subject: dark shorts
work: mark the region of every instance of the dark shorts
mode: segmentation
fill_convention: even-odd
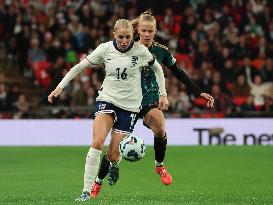
[[[131,133],[133,131],[137,118],[137,113],[133,112],[127,111],[116,106],[108,102],[102,101],[97,101],[96,104],[96,109],[94,118],[94,120],[96,116],[101,113],[106,113],[113,114],[114,118],[113,130],[118,133],[127,134]]]
[[[140,111],[137,116],[136,122],[137,120],[137,119],[142,118],[144,119],[146,115],[149,111],[155,108],[159,109],[158,106],[158,101],[154,101],[156,102],[153,102],[147,105],[142,106],[141,110]],[[150,127],[149,126],[145,124],[144,120],[143,121],[143,125],[150,129]]]

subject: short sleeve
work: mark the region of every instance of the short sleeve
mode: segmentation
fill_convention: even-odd
[[[103,64],[104,62],[104,55],[106,48],[106,43],[103,43],[99,45],[94,51],[89,54],[86,58],[91,64]]]

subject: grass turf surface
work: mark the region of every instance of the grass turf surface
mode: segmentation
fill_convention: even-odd
[[[217,146],[203,147],[173,147],[169,145],[165,164],[173,177],[173,183],[170,187],[162,185],[158,175],[153,172],[153,163],[154,159],[152,147],[149,147],[144,158],[138,162],[132,163],[123,160],[121,164],[120,180],[114,187],[110,187],[105,179],[100,195],[97,199],[86,202],[77,203],[73,200],[79,196],[81,191],[85,158],[88,148],[84,147],[0,147],[0,205],[13,204],[67,204],[99,204],[103,205],[112,204],[128,204],[163,205],[167,204],[214,205],[218,204],[243,205],[273,204],[273,197],[272,193],[273,187],[273,150],[272,146],[254,147]]]

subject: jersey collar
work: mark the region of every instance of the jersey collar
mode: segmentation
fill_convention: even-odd
[[[128,51],[133,47],[134,43],[134,41],[131,41],[131,42],[127,49],[123,50],[120,50],[117,46],[116,40],[113,40],[113,44],[116,50],[117,50],[122,53],[124,53]]]
[[[151,45],[148,49],[149,50],[150,50],[154,47],[155,41],[153,41]]]

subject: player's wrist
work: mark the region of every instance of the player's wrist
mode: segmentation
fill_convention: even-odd
[[[167,97],[167,93],[162,93],[164,94],[160,94],[160,97]]]
[[[56,88],[59,89],[63,90],[65,86],[63,84],[59,83]]]

